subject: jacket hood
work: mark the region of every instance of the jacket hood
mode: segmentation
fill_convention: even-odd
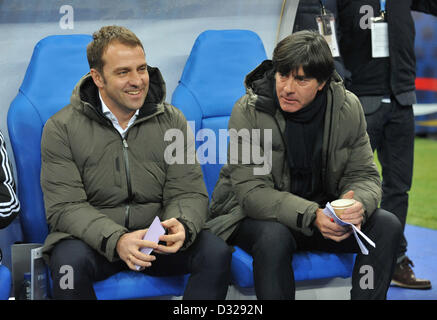
[[[103,115],[101,108],[101,102],[100,102],[98,89],[89,73],[88,73],[82,77],[76,85],[71,96],[70,103],[79,111],[100,122],[108,120]],[[166,91],[165,83],[161,73],[158,68],[148,66],[149,80],[149,89],[144,103],[139,112],[138,119],[140,119],[151,115],[163,110],[163,105],[165,101]]]
[[[249,94],[250,98],[255,100],[255,108],[273,115],[276,113],[276,102],[277,98],[275,95],[275,80],[272,60],[265,60],[246,76],[244,84],[245,84],[247,94]],[[345,99],[345,90],[342,79],[335,69],[331,77],[327,82],[329,90],[335,98],[337,102],[335,105],[342,106]]]

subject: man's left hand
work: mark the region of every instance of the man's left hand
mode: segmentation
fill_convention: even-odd
[[[154,252],[167,254],[168,253],[175,253],[181,248],[184,243],[185,239],[185,229],[182,223],[175,218],[172,218],[161,222],[162,226],[168,229],[168,234],[160,236],[159,239],[161,241],[166,242],[166,245],[159,244],[157,250],[156,248]]]
[[[355,204],[348,208],[344,210],[344,211],[341,216],[341,219],[346,222],[350,223],[354,225],[359,229],[361,228],[361,224],[363,220],[364,211],[362,203],[356,200],[355,199]],[[343,195],[342,199],[353,199],[354,195],[354,191],[348,191],[347,193]]]

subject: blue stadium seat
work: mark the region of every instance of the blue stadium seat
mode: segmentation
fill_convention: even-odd
[[[36,45],[22,84],[16,97],[11,104],[8,114],[8,126],[10,138],[16,162],[18,195],[21,203],[21,211],[20,216],[25,242],[43,243],[48,233],[48,227],[46,222],[42,191],[40,185],[40,172],[41,164],[40,141],[44,124],[52,115],[69,103],[70,96],[76,83],[89,69],[86,57],[86,47],[92,38],[88,35],[64,35],[60,36],[50,36],[43,39]],[[133,272],[128,271],[117,274],[103,281],[95,283],[94,288],[99,299],[126,299],[152,297],[183,294],[187,278],[186,276],[156,278]]]
[[[9,297],[11,289],[12,284],[11,279],[11,273],[8,268],[2,265],[0,265],[0,300],[7,300]]]
[[[244,82],[245,75],[266,59],[266,53],[261,39],[254,32],[246,30],[209,30],[200,34],[194,44],[178,85],[172,97],[172,104],[181,110],[189,121],[195,121],[195,124],[196,148],[203,142],[201,137],[197,138],[197,133],[202,129],[210,129],[214,132],[218,143],[219,129],[227,129],[228,121],[235,102],[245,93]],[[319,252],[303,252],[294,255],[293,264],[296,281],[338,277],[347,278],[351,276],[354,262],[354,254],[334,254]],[[232,261],[232,282],[245,289],[253,287],[252,257],[241,249],[236,246]],[[202,165],[204,177],[209,195],[211,195],[217,180],[221,166],[219,159],[227,156],[220,153],[223,149],[216,142],[216,163],[207,163]]]
[[[323,252],[299,252],[294,255],[292,263],[295,277],[295,281],[303,281],[338,277],[347,278],[351,276],[352,269],[356,255],[350,254],[335,254]],[[241,288],[254,288],[253,275],[253,258],[247,253],[239,247],[235,247],[231,264],[232,278],[232,282],[236,284]]]

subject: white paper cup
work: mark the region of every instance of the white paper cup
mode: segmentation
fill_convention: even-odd
[[[330,203],[336,214],[339,218],[340,218],[344,211],[346,209],[350,207],[355,204],[355,200],[353,199],[340,199],[333,201]]]

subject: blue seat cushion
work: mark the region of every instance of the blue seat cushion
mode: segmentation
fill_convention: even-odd
[[[351,276],[355,258],[355,254],[335,254],[323,252],[304,252],[294,253],[292,263],[294,273],[295,281],[300,281],[338,277],[347,278]],[[235,250],[232,257],[231,267],[232,275],[232,282],[242,288],[250,288],[254,287],[253,272],[253,258],[246,252],[237,246],[235,246]]]
[[[96,282],[94,284],[94,288],[96,295],[99,300],[117,300],[126,299],[145,298],[165,296],[182,296],[184,292],[186,284],[190,275],[180,276],[172,276],[164,277],[150,276],[133,271],[122,271],[102,281]]]

